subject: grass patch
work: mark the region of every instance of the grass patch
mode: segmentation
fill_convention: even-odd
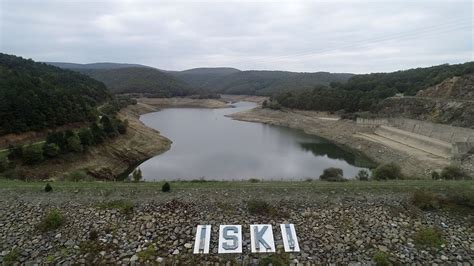
[[[154,245],[151,245],[146,248],[146,249],[139,252],[138,253],[137,255],[140,260],[141,261],[145,262],[150,260],[154,257],[156,253],[156,249]]]
[[[97,204],[97,207],[101,209],[114,209],[118,210],[123,214],[131,214],[133,211],[133,204],[131,201],[127,200],[115,200],[111,201],[104,202]]]
[[[418,207],[423,210],[434,210],[442,208],[455,209],[460,209],[470,211],[474,211],[474,193],[470,193],[461,191],[457,192],[439,193],[438,194],[428,191],[415,191],[411,199],[412,204]]]
[[[61,212],[57,209],[53,209],[48,212],[37,226],[38,230],[42,231],[40,232],[45,232],[54,230],[58,228],[65,223],[65,218]]]
[[[388,254],[384,252],[380,251],[377,251],[374,255],[372,259],[377,264],[375,265],[382,266],[386,266],[390,265],[390,258]]]
[[[250,214],[256,215],[269,216],[271,217],[276,216],[277,212],[276,208],[265,201],[264,200],[252,199],[247,202],[247,208]]]
[[[263,258],[259,260],[259,266],[283,266],[290,265],[290,259],[288,253],[284,253],[284,252],[280,254],[274,254]]]
[[[437,228],[432,227],[430,228],[424,228],[417,232],[414,237],[415,245],[419,248],[428,248],[439,249],[446,242],[443,238],[441,230]]]
[[[12,250],[3,258],[3,263],[2,265],[8,266],[12,265],[16,263],[19,257],[20,253],[17,248],[16,250],[16,248]]]

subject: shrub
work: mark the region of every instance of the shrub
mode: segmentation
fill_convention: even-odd
[[[3,259],[3,264],[1,265],[14,265],[17,261],[20,255],[20,252],[16,248],[12,250],[7,254],[5,255]]]
[[[127,131],[128,124],[128,120],[123,121],[118,119],[117,120],[117,131],[121,134],[125,134]]]
[[[60,148],[57,144],[53,143],[45,143],[47,144],[43,145],[43,154],[44,156],[49,158],[53,158],[58,156],[60,152]]]
[[[135,182],[139,182],[142,178],[142,173],[140,169],[141,168],[138,168],[134,170],[132,174],[132,177]]]
[[[39,145],[30,145],[23,150],[23,157],[24,163],[30,165],[37,164],[43,161],[44,159],[42,147]]]
[[[460,168],[457,166],[451,165],[444,168],[443,169],[441,173],[441,178],[443,179],[450,180],[454,180],[469,179],[469,176]]]
[[[47,135],[46,143],[52,143],[57,144],[61,151],[66,149],[67,142],[66,139],[65,134],[64,132],[54,132]]]
[[[326,181],[343,181],[345,180],[343,176],[343,170],[339,168],[332,168],[332,167],[324,170],[322,175],[320,175],[320,179]]]
[[[432,248],[439,249],[445,242],[442,235],[441,231],[437,228],[424,228],[417,232],[413,239],[417,247],[424,248]]]
[[[363,169],[359,171],[356,177],[356,179],[360,180],[361,181],[368,181],[369,179],[369,172],[367,170]]]
[[[37,227],[40,231],[44,232],[54,230],[58,228],[62,225],[64,224],[65,220],[64,216],[62,214],[59,210],[55,209],[53,209],[48,212],[43,218],[41,222],[39,223]]]
[[[374,255],[373,257],[373,261],[379,266],[386,266],[390,265],[389,256],[387,253],[381,251],[377,251]]]
[[[253,183],[257,183],[261,181],[260,180],[255,178],[251,178],[250,180],[249,178],[249,182]]]
[[[47,183],[44,189],[45,192],[51,192],[53,190],[52,186],[48,183]]]
[[[429,192],[421,191],[416,191],[413,195],[411,200],[412,204],[423,210],[431,210],[440,208],[439,198],[433,193]]]
[[[8,157],[4,156],[6,157],[0,157],[0,172],[4,172],[5,171],[9,168],[10,164],[10,162],[8,158]]]
[[[90,128],[85,128],[81,130],[80,130],[78,134],[80,141],[80,143],[84,146],[90,146],[94,144],[94,137]]]
[[[162,188],[162,192],[170,192],[171,188],[169,183],[167,182],[163,184]]]
[[[433,180],[438,180],[440,179],[440,175],[437,171],[433,171],[431,174],[432,181]]]
[[[23,149],[21,145],[9,145],[9,148],[8,159],[13,160],[17,159],[21,159],[23,156]]]
[[[156,254],[156,249],[152,244],[145,249],[139,252],[138,253],[137,255],[140,260],[141,261],[145,262],[151,260]]]
[[[83,147],[81,143],[81,141],[79,137],[76,133],[73,133],[72,135],[67,138],[67,150],[71,152],[75,152],[78,153],[83,151]]]
[[[103,129],[107,136],[112,137],[114,137],[118,135],[117,127],[114,120],[110,118],[106,115],[103,115],[100,121],[100,122],[102,125]]]
[[[254,215],[273,216],[275,216],[277,212],[275,208],[265,201],[263,200],[252,199],[247,202],[247,208],[249,212],[250,213]]]
[[[401,171],[401,167],[395,163],[391,162],[393,163],[384,164],[379,166],[373,171],[372,175],[374,179],[379,180],[380,180],[403,179],[403,175]]]

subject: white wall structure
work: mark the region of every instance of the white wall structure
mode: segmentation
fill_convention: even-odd
[[[271,224],[257,224],[255,225],[250,225],[251,245],[251,253],[260,253],[275,252],[275,247],[273,233]]]

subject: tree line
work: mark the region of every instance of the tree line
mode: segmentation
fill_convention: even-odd
[[[85,151],[90,147],[101,144],[108,139],[111,139],[127,132],[128,120],[123,121],[115,117],[110,117],[104,114],[98,122],[93,122],[88,126],[76,131],[70,130],[53,132],[48,134],[45,142],[41,142],[29,145],[11,145],[7,156],[0,158],[0,172],[15,168],[18,163],[22,163],[26,165],[33,165],[38,164],[46,160],[55,158],[70,153],[81,153]]]
[[[377,73],[353,76],[345,83],[333,82],[328,86],[319,86],[314,88],[299,91],[295,90],[277,94],[272,97],[272,102],[276,101],[279,105],[290,108],[309,110],[326,111],[339,111],[352,112],[376,110],[380,101],[388,97],[394,96],[398,93],[402,93],[405,95],[415,95],[420,90],[437,84],[450,77],[474,73],[474,62],[470,62],[462,64],[450,65],[448,64],[425,68],[419,68],[389,73]]]

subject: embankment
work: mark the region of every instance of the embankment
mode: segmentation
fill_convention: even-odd
[[[123,173],[141,162],[166,151],[170,148],[172,141],[161,135],[159,131],[155,130],[144,125],[139,119],[140,115],[151,112],[157,111],[161,108],[179,107],[180,108],[188,107],[193,108],[223,108],[228,106],[224,100],[210,99],[168,98],[139,98],[137,104],[126,107],[118,113],[119,118],[123,120],[128,120],[129,124],[126,135],[121,135],[114,139],[108,140],[103,144],[89,148],[86,152],[79,154],[67,154],[57,159],[49,160],[35,166],[21,166],[22,175],[32,179],[61,179],[77,171],[82,171],[98,179],[105,180],[112,180]]]
[[[328,139],[342,145],[346,146],[367,156],[374,161],[379,163],[395,162],[402,166],[403,171],[407,176],[419,178],[428,177],[433,170],[439,170],[451,163],[448,159],[433,155],[416,149],[412,149],[398,143],[387,143],[361,138],[360,134],[372,135],[375,128],[364,127],[353,121],[347,120],[339,120],[317,112],[305,111],[305,112],[286,110],[275,110],[256,108],[254,109],[230,115],[233,119],[252,122],[257,122],[294,128],[303,130],[307,133],[317,135]]]

